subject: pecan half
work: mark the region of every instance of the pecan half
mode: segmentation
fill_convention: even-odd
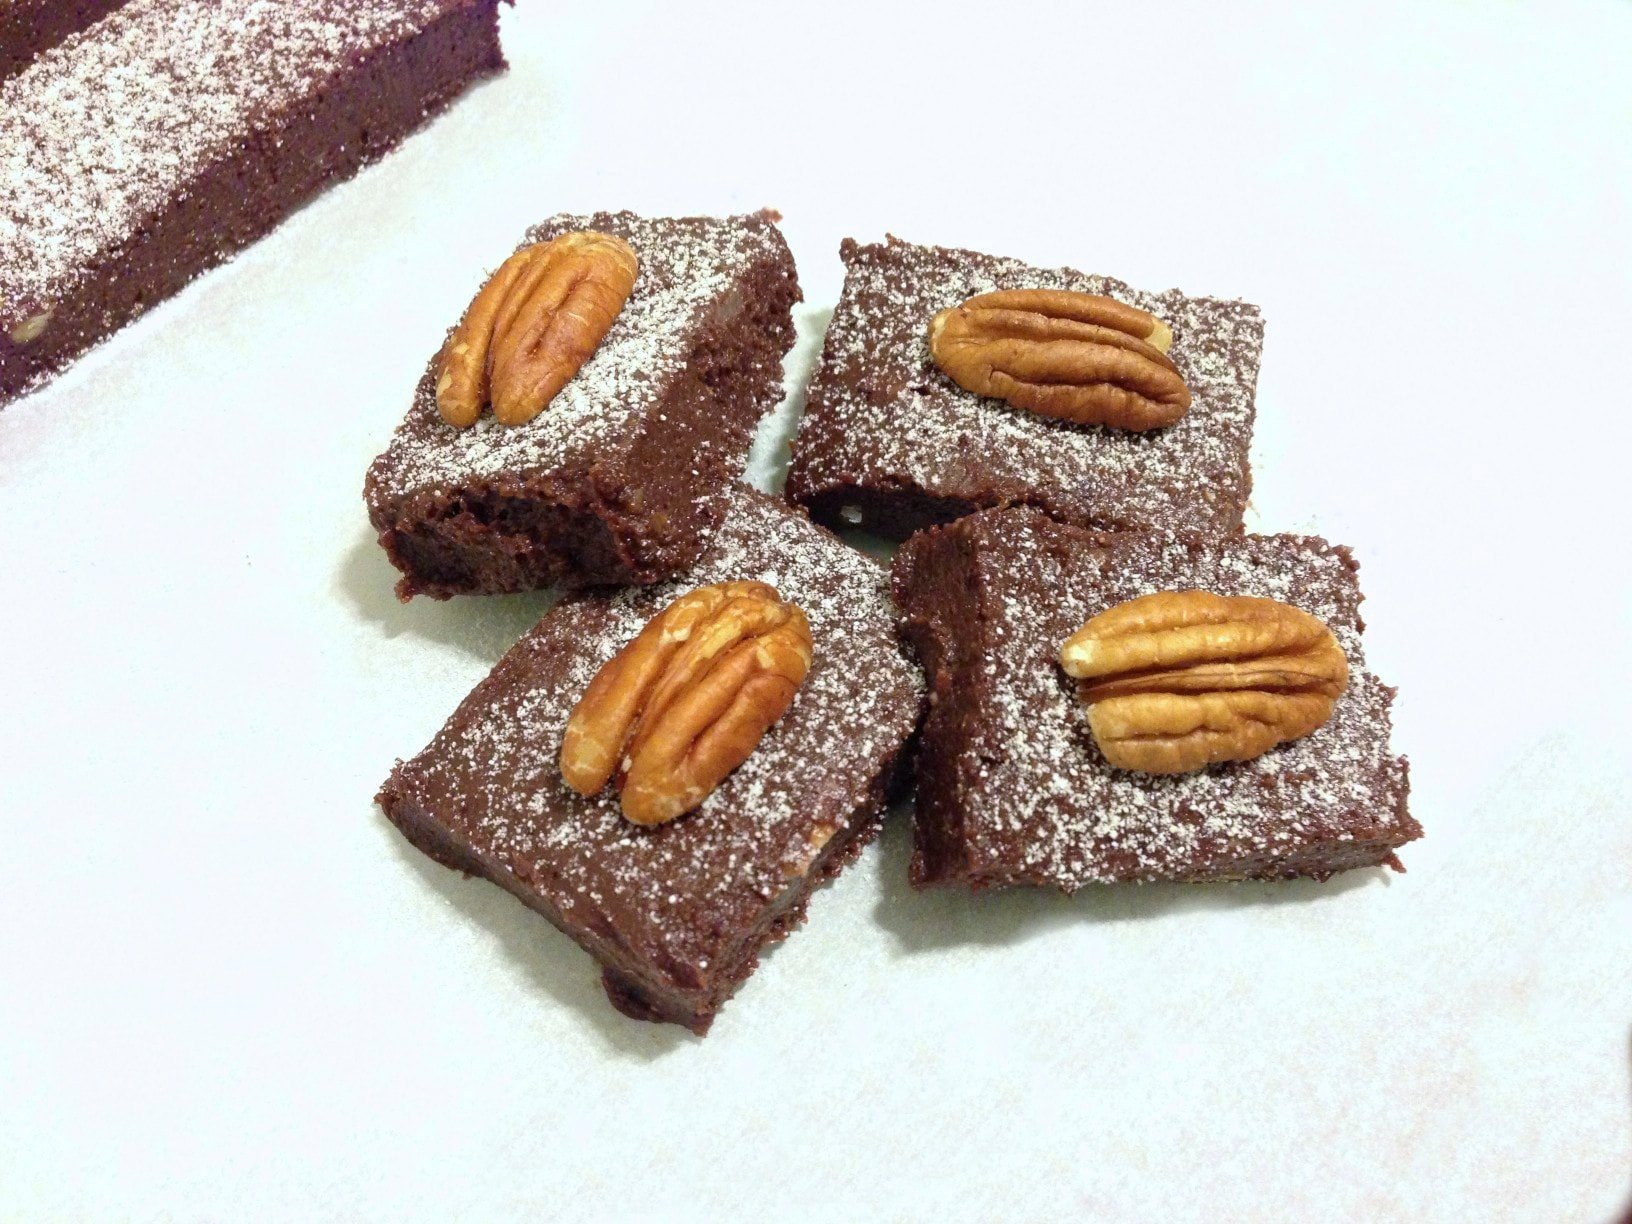
[[[506,260],[481,289],[438,356],[437,409],[448,423],[463,428],[474,424],[489,401],[499,422],[516,426],[534,418],[589,359],[611,327],[631,293],[638,268],[635,252],[620,238],[591,231],[566,233],[548,242],[525,247]]]
[[[693,810],[752,753],[762,736],[786,710],[808,672],[813,650],[809,624],[801,608],[783,601],[773,586],[740,580],[700,588],[674,601],[597,673],[567,721],[560,758],[563,777],[578,794],[593,795],[616,777],[625,816],[638,825],[659,824]]]
[[[1108,425],[1129,430],[1146,430],[1173,424],[1189,408],[1192,396],[1166,351],[1172,340],[1171,328],[1151,314],[1107,297],[1063,290],[1032,289],[985,293],[936,314],[930,324],[929,347],[935,363],[963,388],[1036,413],[1081,424]]]
[[[1060,662],[1090,706],[1089,726],[1106,759],[1116,767],[1159,774],[1191,772],[1216,762],[1253,759],[1279,743],[1305,736],[1326,722],[1348,682],[1348,665],[1341,647],[1325,624],[1305,611],[1274,600],[1193,590],[1153,594],[1122,603],[1090,619],[1061,647]]]

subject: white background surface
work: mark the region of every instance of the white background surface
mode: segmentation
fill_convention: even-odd
[[[504,19],[512,69],[425,134],[0,418],[0,1218],[612,1219],[1609,1220],[1632,1193],[1632,881],[1626,356],[1632,306],[1632,4],[1044,5],[833,6],[524,3]],[[1289,885],[986,896],[911,895],[900,820],[747,985],[704,1041],[613,1014],[586,955],[494,887],[458,878],[412,852],[370,804],[394,757],[414,753],[544,604],[543,596],[398,605],[362,512],[360,484],[443,329],[527,223],[564,208],[715,212],[780,207],[808,297],[789,383],[802,385],[839,286],[838,240],[894,233],[1260,302],[1269,321],[1259,400],[1254,526],[1319,532],[1359,550],[1373,667],[1401,689],[1395,742],[1413,758],[1414,807],[1429,835],[1403,853],[1410,874]]]

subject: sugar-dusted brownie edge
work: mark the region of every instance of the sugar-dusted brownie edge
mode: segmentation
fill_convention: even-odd
[[[375,798],[386,815],[408,841],[430,858],[465,875],[481,877],[501,887],[575,941],[600,965],[602,984],[612,1006],[631,1019],[678,1024],[703,1037],[720,1009],[758,967],[760,952],[785,938],[805,922],[810,899],[818,885],[837,877],[879,833],[885,808],[900,793],[905,773],[903,753],[853,804],[840,831],[825,845],[804,876],[801,887],[784,892],[760,919],[741,933],[735,948],[719,962],[722,970],[701,990],[656,977],[650,966],[637,962],[616,940],[570,918],[545,892],[529,887],[498,858],[478,851],[471,842],[458,836],[411,796],[411,785],[399,780],[402,766],[395,770]]]
[[[127,237],[105,255],[50,290],[49,323],[38,337],[20,344],[11,334],[37,309],[40,303],[0,302],[0,406],[51,381],[83,354],[206,271],[225,262],[267,234],[326,187],[350,177],[391,150],[446,109],[473,83],[506,69],[498,37],[498,0],[464,0],[416,33],[359,55],[341,75],[314,85],[312,90],[260,115],[231,152],[206,166],[157,210],[130,218]],[[71,52],[100,33],[100,22],[35,61]],[[104,21],[123,20],[126,12],[115,12]]]
[[[846,275],[792,451],[786,495],[831,527],[861,527],[897,539],[986,507],[1032,505],[1063,521],[1101,529],[1160,529],[1207,535],[1239,533],[1251,488],[1249,455],[1263,326],[1258,310],[1248,303],[1169,292],[1145,293],[1116,280],[1061,268],[1042,268],[978,252],[913,244],[889,236],[883,244],[841,243]],[[927,326],[935,311],[989,289],[1037,286],[1105,293],[1154,312],[1175,326],[1173,355],[1196,398],[1188,416],[1170,428],[1143,435],[1050,421],[961,389],[935,367],[927,352]]]
[[[0,81],[18,73],[41,54],[125,4],[129,0],[9,0],[0,14]]]
[[[761,950],[800,924],[815,885],[837,874],[877,832],[884,808],[904,782],[906,751],[922,710],[922,679],[896,637],[886,571],[775,499],[738,487],[725,520],[694,572],[666,587],[577,593],[552,609],[469,695],[423,753],[395,767],[377,797],[387,817],[419,848],[442,863],[501,885],[580,944],[601,966],[608,997],[624,1013],[706,1032],[716,1012],[754,970]],[[653,614],[685,589],[730,577],[760,577],[806,608],[816,649],[812,670],[788,712],[749,758],[698,811],[657,829],[639,831],[622,820],[610,791],[587,801],[564,788],[557,765],[560,726],[594,671]]]
[[[706,218],[645,219],[626,213],[554,218],[531,229],[521,244],[542,241],[573,227],[605,230],[636,241],[631,226],[738,225],[757,245],[754,257],[687,329],[684,352],[658,375],[662,387],[628,433],[599,445],[570,447],[558,461],[472,476],[457,471],[429,486],[404,479],[394,458],[399,438],[370,466],[364,497],[380,543],[402,575],[398,597],[512,592],[553,585],[648,584],[668,579],[694,562],[720,518],[724,493],[740,474],[758,421],[782,398],[782,359],[793,343],[792,305],[802,299],[792,255],[776,223],[779,216],[770,210],[718,221]],[[434,419],[434,374],[428,369],[416,390],[415,403],[399,432],[418,431],[423,446],[442,425]],[[552,429],[548,409],[524,430]],[[596,366],[592,359],[578,377],[592,382]],[[615,389],[597,393],[627,406]],[[636,298],[647,290],[637,276]]]
[[[915,885],[1051,885],[1070,890],[1089,882],[1315,877],[1371,865],[1399,866],[1394,850],[1422,834],[1408,810],[1409,766],[1388,747],[1393,691],[1364,670],[1356,564],[1349,550],[1312,537],[1248,537],[1216,541],[1078,530],[1026,508],[986,511],[912,537],[900,550],[893,567],[893,593],[903,611],[901,629],[930,678],[930,707],[920,736],[912,880]],[[1323,615],[1350,654],[1352,683],[1327,726],[1254,762],[1228,764],[1172,780],[1110,769],[1092,743],[1076,694],[1055,663],[1059,642],[1093,613],[1151,589],[1223,588],[1242,567],[1250,578],[1233,584],[1237,591],[1282,598]],[[1292,560],[1306,572],[1258,579],[1249,575]],[[1313,801],[1346,787],[1355,800]]]

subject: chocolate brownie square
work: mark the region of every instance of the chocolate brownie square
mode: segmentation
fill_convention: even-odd
[[[727,490],[742,471],[755,426],[782,396],[781,360],[794,339],[790,308],[801,296],[792,258],[770,212],[725,218],[648,219],[623,212],[554,217],[528,232],[522,246],[581,229],[608,233],[628,241],[640,261],[632,295],[593,355],[540,415],[520,427],[501,425],[488,412],[469,430],[448,425],[436,410],[434,369],[424,375],[405,421],[368,473],[364,497],[381,543],[402,573],[400,596],[511,592],[557,584],[654,583],[674,576],[695,562],[724,510]]]
[[[786,494],[830,526],[860,526],[897,538],[981,508],[1012,504],[1032,504],[1064,522],[1105,529],[1150,528],[1214,535],[1238,532],[1252,484],[1248,460],[1263,326],[1257,308],[1242,302],[1135,290],[1119,281],[967,251],[911,244],[891,237],[885,244],[842,243],[847,274],[793,450]],[[926,337],[932,316],[979,293],[1024,288],[1061,289],[1110,296],[1156,315],[1173,329],[1170,356],[1192,392],[1192,405],[1177,424],[1141,434],[1050,419],[962,389],[932,362]]]
[[[922,708],[922,680],[897,641],[886,571],[776,500],[737,485],[725,498],[728,513],[697,567],[674,585],[569,595],[508,653],[418,757],[397,766],[378,797],[387,816],[424,852],[450,866],[497,882],[576,940],[603,966],[603,981],[614,1004],[630,1015],[707,1030],[717,1010],[754,970],[760,949],[798,925],[815,884],[841,870],[874,834]],[[811,670],[788,710],[747,759],[697,810],[666,824],[642,829],[625,820],[612,789],[584,799],[563,782],[557,758],[567,717],[597,671],[656,614],[688,589],[735,578],[766,581],[808,614],[815,651]]]
[[[280,0],[131,0],[45,52],[0,87],[0,404],[45,383],[93,345],[260,237],[318,192],[393,148],[477,80],[505,67],[498,40],[497,0]]]
[[[900,550],[893,568],[894,595],[904,611],[903,629],[930,675],[931,705],[921,737],[912,879],[917,884],[1054,885],[1066,890],[1099,882],[1313,877],[1376,864],[1398,865],[1393,850],[1422,834],[1407,808],[1408,764],[1389,747],[1393,691],[1364,669],[1356,563],[1348,550],[1313,537],[1274,535],[1207,540],[1146,533],[1100,534],[1056,523],[1028,507],[987,511],[917,535]],[[1325,725],[1254,760],[1219,764],[1193,774],[1160,776],[1116,770],[1105,762],[1087,727],[1086,708],[1057,662],[1060,645],[1090,617],[1140,595],[1185,588],[1269,598],[1307,610],[1329,626],[1350,661],[1350,682]]]

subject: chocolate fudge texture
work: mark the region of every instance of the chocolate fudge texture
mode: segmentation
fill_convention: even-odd
[[[1063,521],[1094,528],[1152,528],[1204,534],[1238,533],[1252,483],[1248,460],[1263,326],[1257,308],[1242,302],[1138,291],[1118,281],[966,251],[912,244],[892,238],[882,244],[842,243],[846,277],[794,446],[786,493],[829,525],[863,526],[893,537],[985,507],[1028,503]],[[932,362],[926,337],[932,316],[979,293],[1024,288],[1062,289],[1110,296],[1161,317],[1174,330],[1170,354],[1193,395],[1187,415],[1165,429],[1136,433],[1053,420],[962,389]]]
[[[42,55],[0,90],[0,403],[45,382],[93,344],[261,236],[322,188],[385,153],[477,79],[501,69],[496,0],[280,0],[133,0]]]
[[[602,966],[611,1001],[629,1015],[706,1030],[718,1009],[756,967],[760,949],[799,924],[815,884],[841,870],[875,832],[921,709],[923,681],[896,638],[886,570],[813,525],[798,510],[738,485],[727,498],[728,514],[695,570],[673,585],[576,594],[557,606],[502,659],[421,754],[396,768],[378,796],[385,813],[415,845],[437,860],[505,887],[581,944]],[[568,715],[600,667],[675,598],[698,585],[752,578],[771,584],[809,616],[814,647],[813,666],[790,706],[744,763],[695,811],[663,825],[641,829],[623,818],[612,787],[589,799],[570,791],[560,775],[558,755]]]
[[[418,387],[406,418],[367,475],[364,499],[381,543],[401,573],[400,596],[507,592],[560,584],[652,583],[671,577],[694,563],[724,511],[727,491],[742,473],[755,426],[782,396],[782,358],[794,342],[791,307],[801,296],[791,255],[770,212],[726,218],[650,219],[625,212],[557,216],[530,230],[522,246],[581,229],[609,233],[628,241],[640,261],[632,294],[593,355],[539,415],[522,426],[503,426],[487,410],[472,429],[446,424],[436,408],[434,360]],[[464,302],[450,305],[450,324],[463,312]]]
[[[10,77],[25,67],[40,54],[122,6],[128,0],[0,0],[0,80]]]
[[[1056,523],[1028,507],[987,511],[917,535],[900,549],[893,568],[894,595],[904,611],[903,629],[930,676],[931,705],[921,736],[912,878],[915,884],[1052,885],[1068,890],[1090,883],[1316,877],[1379,863],[1399,867],[1393,851],[1422,833],[1407,809],[1408,763],[1389,749],[1393,691],[1365,670],[1356,564],[1348,550],[1317,538],[1279,535],[1202,540],[1151,533],[1096,533]],[[1160,776],[1117,770],[1105,763],[1087,726],[1087,707],[1057,663],[1060,644],[1089,618],[1137,596],[1185,588],[1269,598],[1304,609],[1326,623],[1348,656],[1351,680],[1327,724],[1252,761],[1219,764],[1193,774]]]

